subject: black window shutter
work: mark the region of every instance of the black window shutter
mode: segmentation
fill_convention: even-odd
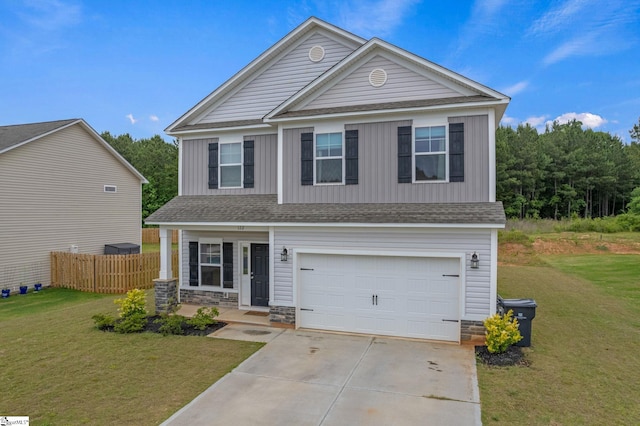
[[[199,282],[198,277],[199,276],[198,269],[199,264],[198,259],[198,242],[189,242],[189,286],[198,286]]]
[[[412,126],[402,126],[398,128],[398,183],[412,183]]]
[[[244,142],[244,188],[254,188],[254,140],[248,140]]]
[[[301,133],[301,185],[313,185],[313,133]]]
[[[358,184],[358,129],[354,130],[349,130],[345,131],[345,149],[346,153],[345,158],[345,185]]]
[[[223,288],[233,288],[233,243],[227,242],[223,244]]]
[[[209,148],[208,171],[209,172],[208,179],[208,185],[209,189],[218,189],[218,143],[209,143]]]
[[[449,182],[464,182],[464,123],[449,123]]]

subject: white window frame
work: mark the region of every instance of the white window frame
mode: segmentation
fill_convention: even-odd
[[[322,186],[327,185],[345,185],[345,137],[344,130],[340,130],[334,131],[328,130],[325,131],[314,133],[313,150],[313,165],[314,185]],[[323,160],[340,159],[341,161],[341,182],[317,182],[317,159]],[[325,135],[328,134],[341,134],[341,150],[342,154],[341,156],[337,156],[317,157],[317,137],[320,135]]]
[[[223,267],[224,263],[223,254],[223,240],[218,238],[200,238],[198,241],[198,287],[204,289],[213,289],[223,291],[227,291],[231,289],[224,289],[223,284]],[[220,264],[208,263],[203,263],[201,256],[202,255],[201,246],[204,244],[215,245],[219,245],[220,249]],[[203,285],[202,280],[202,266],[210,266],[219,267],[219,280],[220,284],[219,286],[211,285]]]
[[[424,183],[445,183],[449,182],[449,130],[448,123],[444,122],[416,122],[412,127],[412,182],[421,184]],[[445,157],[445,173],[444,180],[416,180],[416,156],[442,155],[443,153]],[[416,130],[420,128],[428,128],[439,127],[444,127],[445,137],[445,151],[431,152],[424,152],[416,153]]]
[[[219,142],[218,149],[218,189],[234,189],[243,188],[244,178],[244,141],[230,141],[228,142]],[[240,162],[238,163],[222,164],[221,158],[222,154],[222,145],[230,145],[233,144],[240,144]],[[240,186],[222,186],[222,167],[235,167],[240,166]]]

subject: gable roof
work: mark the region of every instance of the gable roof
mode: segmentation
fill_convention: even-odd
[[[49,135],[75,125],[79,125],[85,130],[112,155],[118,160],[133,174],[143,183],[148,183],[145,177],[141,174],[110,145],[90,126],[82,119],[69,119],[55,121],[4,126],[0,126],[0,155],[24,145],[38,140]]]
[[[235,90],[249,82],[260,69],[264,67],[308,34],[314,31],[323,30],[351,43],[355,47],[364,44],[366,40],[340,28],[314,17],[310,17],[275,44],[264,52],[184,114],[165,129],[165,133],[172,134],[180,131],[197,130],[198,124],[191,124],[190,122]],[[230,127],[227,125],[219,126],[220,123],[210,123],[208,128],[217,127]],[[261,119],[259,123],[250,123],[254,126],[263,123]]]
[[[497,228],[503,226],[506,221],[502,202],[450,203],[309,203],[277,204],[277,195],[222,195],[216,196],[198,195],[196,196],[177,196],[146,219],[146,224],[172,224],[229,225],[247,224],[253,226],[266,225],[270,226],[277,225],[284,226],[298,224],[330,224],[338,226],[368,224],[387,224],[411,226],[438,225],[468,225]]]
[[[354,52],[269,113],[265,117],[266,122],[287,120],[293,117],[308,117],[327,114],[369,112],[375,111],[384,112],[395,109],[422,109],[436,106],[440,108],[449,104],[457,106],[461,104],[484,104],[496,106],[496,124],[500,121],[510,98],[503,94],[434,63],[377,38],[373,38]],[[392,58],[419,73],[458,93],[460,96],[455,96],[431,99],[421,99],[371,104],[364,104],[353,98],[352,105],[345,105],[334,108],[309,109],[305,110],[305,106],[337,84],[351,72],[377,53]]]

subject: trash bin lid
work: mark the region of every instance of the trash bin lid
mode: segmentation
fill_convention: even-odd
[[[505,308],[533,308],[538,307],[534,299],[502,299],[503,304]]]

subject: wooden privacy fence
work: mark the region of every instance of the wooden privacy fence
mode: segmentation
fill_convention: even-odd
[[[51,286],[69,288],[88,292],[121,294],[135,288],[142,289],[152,288],[154,279],[158,278],[160,267],[160,252],[123,255],[101,255],[77,254],[66,252],[51,252]],[[178,273],[178,250],[172,250],[172,270],[175,277]]]
[[[159,232],[159,228],[142,228],[142,244],[158,244],[160,241]],[[178,230],[174,229],[172,232],[172,242],[177,244],[178,240]]]

